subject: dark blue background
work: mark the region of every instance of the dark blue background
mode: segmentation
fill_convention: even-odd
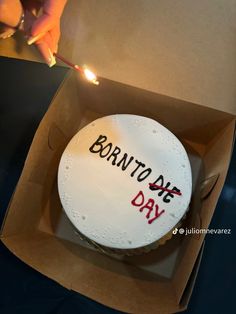
[[[4,58],[0,58],[0,135],[1,139],[0,150],[0,225],[10,198],[19,177],[34,134],[40,121],[47,109],[53,96],[66,73],[66,69],[58,67],[50,69],[45,65],[36,63]],[[185,313],[223,313],[227,314],[236,313],[235,299],[236,259],[236,185],[236,150],[235,148],[226,182],[218,204],[210,228],[231,228],[231,235],[207,235],[206,243],[200,269],[188,309]],[[67,290],[51,280],[40,274],[22,262],[8,251],[0,241],[0,314],[25,314],[29,313],[40,314],[83,314],[90,313],[95,314],[120,313],[95,302],[77,293]]]

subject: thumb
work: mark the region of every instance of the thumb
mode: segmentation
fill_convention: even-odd
[[[35,21],[32,26],[31,31],[31,35],[34,36],[38,35],[41,33],[45,33],[49,31],[55,25],[55,21],[54,20],[51,16],[47,14],[44,14],[35,20]]]

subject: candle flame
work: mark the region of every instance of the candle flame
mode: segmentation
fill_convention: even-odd
[[[96,85],[99,85],[99,81],[98,81],[96,76],[93,72],[86,68],[85,67],[84,71],[83,71],[85,76],[87,80]]]

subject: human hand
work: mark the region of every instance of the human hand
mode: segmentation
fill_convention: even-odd
[[[39,10],[37,1],[30,1],[26,2],[26,10],[32,13],[36,18],[32,21],[28,21],[27,27],[29,30],[29,35],[28,44],[32,44],[35,43],[43,57],[47,63],[51,67],[56,63],[55,58],[53,54],[57,52],[58,48],[58,44],[60,36],[60,19],[63,12],[64,7],[66,3],[66,0],[45,0],[42,4],[42,12],[38,17],[37,14],[38,10]]]
[[[0,29],[1,27],[0,34],[0,38],[4,39],[9,37],[13,35],[15,32],[20,20],[23,10],[20,0],[0,0]]]
[[[53,66],[56,62],[53,54],[57,52],[60,35],[60,19],[67,0],[46,0],[42,1],[38,0],[22,0],[24,8],[24,25],[20,28],[28,37],[28,44],[32,44],[35,43],[43,57],[49,66]],[[16,31],[16,27],[18,27],[22,16],[23,10],[20,0],[0,0],[0,21],[2,24],[2,38],[6,38],[12,35]]]
[[[28,1],[24,1],[24,5],[26,14],[26,28],[25,32],[29,35],[28,42],[29,45],[35,43],[38,49],[49,66],[53,66],[56,62],[55,58],[53,54],[57,52],[60,35],[60,19],[63,12],[64,7],[66,3],[66,0],[46,0],[42,2],[29,0]],[[29,17],[29,11],[32,14]],[[37,13],[40,12],[40,14]]]

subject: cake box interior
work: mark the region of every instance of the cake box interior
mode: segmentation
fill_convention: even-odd
[[[137,114],[155,119],[173,132],[181,141],[187,150],[193,172],[193,194],[189,210],[183,224],[183,228],[207,228],[210,222],[225,179],[231,155],[235,128],[235,117],[227,113],[168,97],[102,78],[99,86],[94,86],[80,79],[77,73],[70,72],[55,96],[36,133],[26,160],[23,171],[8,209],[1,232],[1,239],[14,254],[32,267],[66,287],[74,290],[111,307],[127,312],[144,313],[168,313],[180,311],[186,308],[199,266],[204,238],[204,234],[176,235],[164,245],[153,251],[139,256],[129,256],[123,257],[109,256],[90,248],[79,237],[63,212],[57,189],[57,171],[61,155],[69,141],[78,130],[95,119],[107,115],[121,113]]]

